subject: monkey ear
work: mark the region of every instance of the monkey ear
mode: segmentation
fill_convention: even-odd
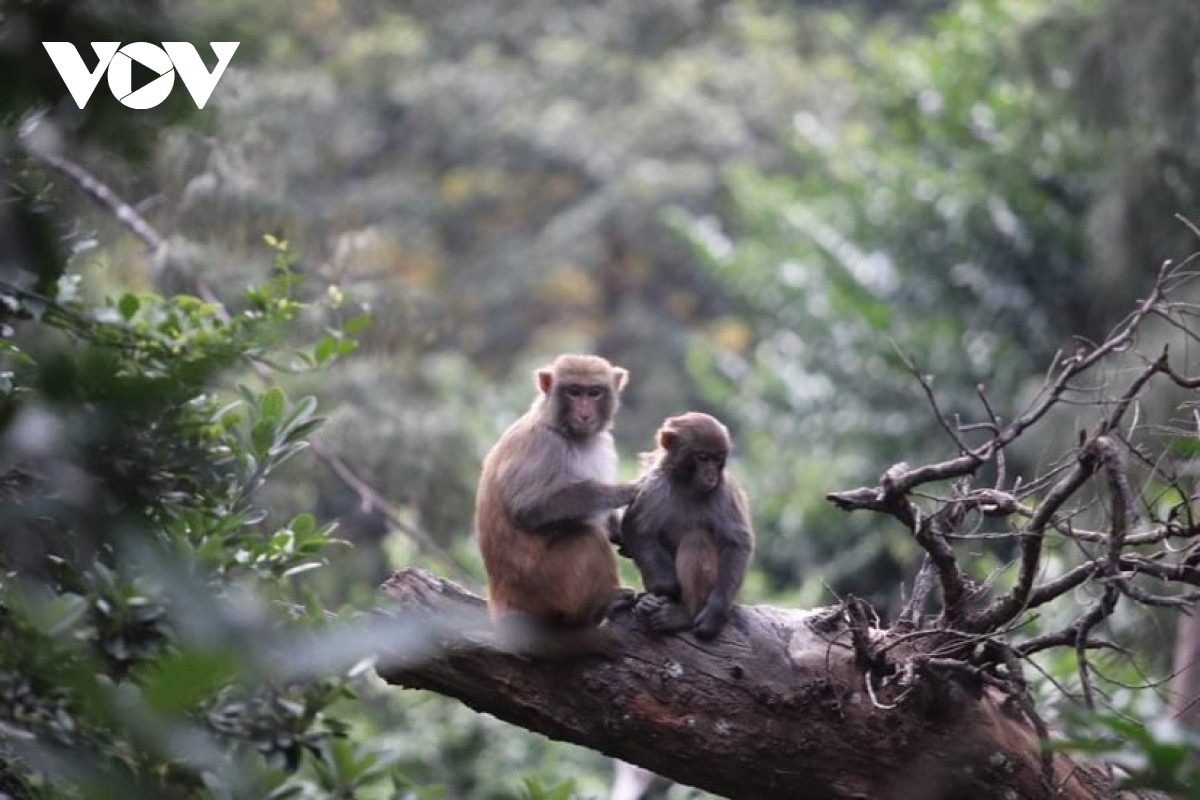
[[[534,374],[536,385],[543,394],[548,394],[553,384],[553,372],[549,369],[538,369]]]
[[[613,375],[613,384],[616,391],[621,392],[627,383],[629,374],[626,369],[619,367],[614,367],[612,371]]]
[[[664,428],[659,431],[658,438],[659,445],[664,449],[670,449],[674,444],[678,438],[678,434],[675,430]]]

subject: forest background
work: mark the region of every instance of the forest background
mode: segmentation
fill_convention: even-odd
[[[915,374],[932,375],[943,412],[967,414],[982,384],[994,408],[1014,408],[1072,342],[1100,339],[1148,288],[1164,259],[1185,259],[1198,245],[1185,220],[1200,220],[1200,7],[1190,0],[975,0],[511,2],[318,0],[151,2],[8,0],[0,6],[0,476],[0,644],[0,792],[14,796],[257,795],[486,798],[603,795],[611,766],[602,756],[523,732],[434,695],[389,690],[370,676],[364,630],[337,625],[380,603],[377,586],[393,569],[414,564],[483,586],[470,520],[481,455],[532,398],[531,370],[561,351],[599,352],[632,372],[615,433],[627,476],[665,415],[701,408],[728,422],[738,446],[734,468],[751,496],[759,545],[743,600],[813,608],[851,592],[894,614],[921,553],[885,519],[839,512],[826,493],[872,481],[894,461],[923,462],[952,450]],[[207,107],[196,111],[180,86],[160,109],[132,112],[99,88],[84,111],[73,105],[41,41],[193,41],[211,68],[210,40],[242,43]],[[1192,745],[1183,733],[1162,733],[1175,638],[1174,617],[1131,611],[1107,623],[1129,651],[1102,662],[1107,710],[1134,727],[1128,763],[1151,773]],[[1071,654],[1044,658],[1048,718],[1087,737],[1106,723],[1071,719]],[[1074,436],[1067,418],[1060,433],[1011,452],[1009,470],[1034,474]],[[972,574],[993,578],[1013,553],[981,542],[970,549]],[[1195,453],[1194,432],[1167,431],[1177,453]],[[699,796],[663,783],[653,797]]]

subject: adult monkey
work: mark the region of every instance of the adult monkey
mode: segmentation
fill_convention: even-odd
[[[725,426],[712,416],[694,411],[666,419],[657,433],[658,450],[642,456],[647,470],[638,494],[624,515],[620,536],[621,552],[630,556],[640,570],[647,593],[638,602],[634,612],[650,627],[660,632],[691,630],[699,639],[713,639],[724,627],[743,581],[753,549],[754,537],[745,494],[724,469],[732,441]]]
[[[609,540],[613,510],[629,503],[636,494],[636,484],[615,484],[617,457],[610,429],[629,373],[598,356],[562,355],[534,374],[539,393],[530,410],[510,426],[486,456],[476,499],[475,522],[488,580],[488,608],[504,647],[519,652],[555,658],[604,650],[608,637],[597,628],[614,602],[629,596],[629,590],[620,590],[616,562]]]

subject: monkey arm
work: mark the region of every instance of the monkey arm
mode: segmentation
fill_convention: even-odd
[[[510,511],[517,526],[526,530],[537,531],[561,522],[584,519],[600,512],[624,506],[633,500],[637,490],[636,483],[606,484],[591,480],[584,480],[570,483],[525,501],[515,500]]]
[[[608,535],[610,543],[616,546],[619,554],[626,557],[630,557],[624,546],[624,542],[622,532],[622,519],[615,510],[607,516]]]
[[[644,532],[633,538],[632,543],[626,536],[624,546],[635,563],[642,577],[645,590],[650,593],[678,600],[681,593],[681,586],[677,575],[673,556],[662,541],[662,537],[653,532]]]
[[[633,560],[642,577],[644,589],[648,592],[677,600],[682,592],[676,572],[674,557],[666,545],[660,531],[649,528],[642,509],[636,501],[629,508],[622,519],[619,552]]]

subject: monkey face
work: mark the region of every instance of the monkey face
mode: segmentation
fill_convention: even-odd
[[[537,370],[534,374],[536,383],[543,396],[536,406],[542,410],[542,419],[568,437],[577,440],[582,440],[607,430],[617,409],[619,395],[628,378],[628,372],[597,356],[561,355],[550,366]]]
[[[695,450],[678,444],[669,450],[663,465],[673,482],[699,494],[708,494],[722,487],[727,451],[721,450]]]
[[[711,493],[722,486],[724,469],[731,444],[727,429],[715,417],[697,412],[690,412],[665,420],[657,435],[659,446],[666,454],[662,463],[673,480],[703,494]]]
[[[601,385],[566,384],[559,387],[559,398],[560,418],[563,425],[572,435],[583,438],[597,433],[606,427],[612,415],[612,406],[608,387]]]
[[[707,493],[716,489],[721,485],[726,457],[724,452],[711,452],[702,451],[692,454],[693,468],[693,484],[699,491]]]

